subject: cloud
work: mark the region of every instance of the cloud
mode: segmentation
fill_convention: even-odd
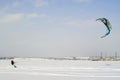
[[[20,13],[16,13],[18,14],[5,14],[0,16],[0,24],[15,23],[21,20],[24,16],[24,14]]]
[[[91,0],[73,0],[74,2],[79,3],[87,3],[93,1]]]
[[[98,26],[98,23],[93,19],[89,19],[85,20],[69,20],[64,23],[67,25],[76,27],[83,26],[85,27],[86,25],[86,27],[91,26]]]
[[[40,18],[44,19],[42,18],[46,18],[49,17],[45,14],[29,13],[28,14],[22,13],[6,13],[2,15],[0,15],[0,24],[13,24],[18,22],[22,22],[25,18],[27,20],[28,19],[30,20],[36,18],[42,19]]]
[[[9,6],[4,6],[6,7],[1,7],[0,10],[0,15],[5,13],[5,12],[9,10]]]
[[[27,14],[26,17],[29,18],[45,18],[49,17],[45,14],[43,14],[31,13],[32,14]]]
[[[11,6],[15,8],[20,7],[21,7],[22,4],[19,2],[14,2]]]
[[[36,0],[35,3],[35,7],[41,7],[49,5],[47,4],[49,3],[45,0]]]
[[[2,7],[3,10],[9,10],[11,8],[17,8],[22,6],[22,3],[20,2],[16,2],[18,1],[11,3],[12,4],[7,4],[3,6]]]

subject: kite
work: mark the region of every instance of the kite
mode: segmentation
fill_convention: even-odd
[[[109,20],[108,20],[105,18],[99,18],[95,21],[100,20],[102,22],[103,22],[107,29],[107,33],[103,36],[100,37],[103,38],[110,34],[110,32],[112,28],[110,23]]]

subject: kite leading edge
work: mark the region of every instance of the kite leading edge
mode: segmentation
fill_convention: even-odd
[[[102,22],[103,22],[107,29],[107,33],[103,36],[100,37],[103,38],[110,34],[112,28],[110,23],[109,20],[108,20],[105,18],[99,18],[95,21],[100,20]]]

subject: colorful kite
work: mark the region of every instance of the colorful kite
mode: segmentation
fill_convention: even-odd
[[[103,38],[110,34],[110,32],[112,28],[110,22],[105,18],[99,18],[95,21],[100,20],[102,22],[103,22],[107,29],[107,33],[103,36],[100,37]]]

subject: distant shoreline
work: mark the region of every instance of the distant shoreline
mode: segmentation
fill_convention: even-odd
[[[97,57],[65,57],[61,58],[51,57],[0,57],[0,60],[5,60],[18,59],[30,59],[37,60],[35,59],[40,59],[44,60],[42,59],[47,60],[75,60],[88,61],[120,61],[120,59],[118,56],[117,58],[113,57],[103,57],[105,58]]]

